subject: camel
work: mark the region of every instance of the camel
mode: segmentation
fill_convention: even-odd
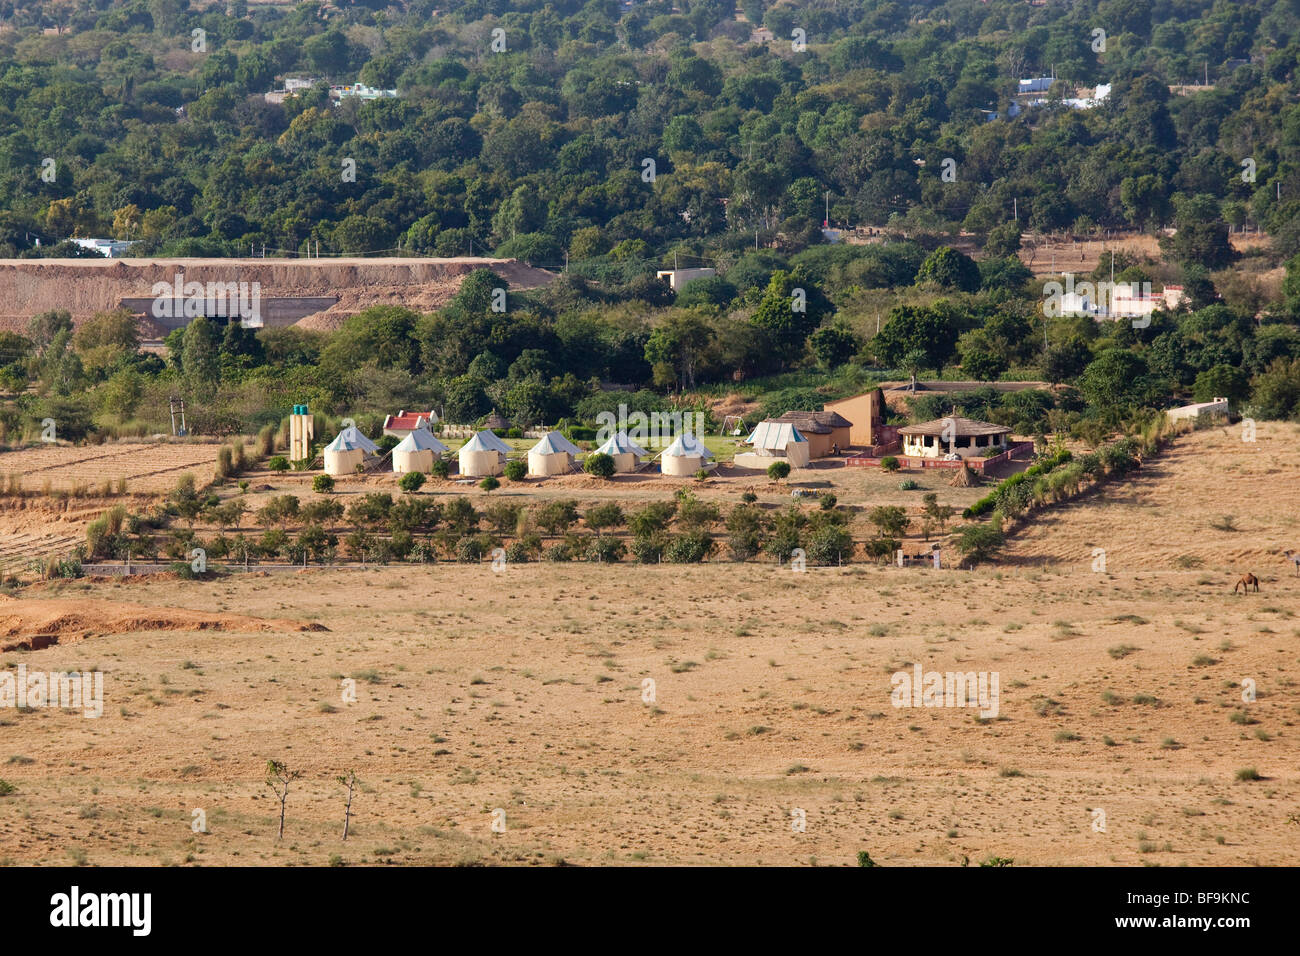
[[[1242,594],[1248,594],[1252,586],[1255,592],[1259,593],[1259,579],[1252,573],[1246,572],[1238,581],[1234,587],[1234,595],[1238,588],[1242,588]]]
[[[1295,566],[1295,571],[1297,575],[1300,575],[1300,552],[1288,550],[1284,552],[1285,557]]]

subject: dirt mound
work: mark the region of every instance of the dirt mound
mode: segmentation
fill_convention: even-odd
[[[181,608],[160,608],[141,604],[89,598],[67,599],[12,598],[0,596],[0,652],[22,649],[36,650],[56,644],[74,642],[95,636],[156,630],[177,631],[209,630],[270,632],[275,631],[327,631],[320,623],[263,618],[219,612],[204,612]]]
[[[287,259],[228,259],[0,260],[0,330],[24,331],[31,316],[50,308],[66,308],[79,323],[100,311],[116,308],[123,298],[151,296],[154,283],[172,283],[179,272],[187,282],[257,282],[262,297],[302,297],[337,296],[338,302],[324,313],[318,313],[299,323],[306,328],[336,329],[347,316],[373,304],[396,304],[423,311],[439,307],[454,295],[464,277],[477,268],[489,267],[515,290],[547,286],[556,276],[516,260],[479,257],[442,258],[387,257],[377,258]],[[149,322],[145,337],[158,337],[166,331]]]

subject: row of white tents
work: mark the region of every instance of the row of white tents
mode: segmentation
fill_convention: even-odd
[[[467,478],[502,475],[510,447],[493,432],[485,429],[472,436],[459,450],[459,473]],[[575,457],[584,451],[557,430],[544,435],[527,453],[529,476],[545,477],[570,473],[576,470]],[[331,476],[355,474],[367,455],[377,454],[378,446],[352,425],[343,429],[324,450],[324,471]],[[415,428],[392,451],[394,473],[429,472],[435,459],[450,450],[425,428]],[[683,432],[661,455],[661,472],[668,475],[689,476],[707,467],[714,456],[695,435]],[[616,473],[635,472],[648,453],[621,431],[613,435],[594,452],[612,456]]]

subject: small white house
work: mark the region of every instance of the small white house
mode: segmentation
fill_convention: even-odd
[[[94,252],[104,257],[115,258],[125,255],[134,244],[134,242],[101,238],[73,238],[69,241],[82,248]]]
[[[1191,421],[1195,423],[1206,419],[1227,418],[1229,414],[1229,403],[1227,397],[1215,397],[1209,402],[1195,403],[1168,410],[1165,414],[1170,421]]]
[[[383,427],[383,434],[399,438],[404,438],[416,429],[423,429],[430,430],[440,421],[436,411],[432,410],[420,412],[408,412],[403,409],[396,415],[386,415]]]
[[[956,416],[899,428],[904,456],[946,459],[982,457],[1004,448],[1012,431],[1009,427]]]

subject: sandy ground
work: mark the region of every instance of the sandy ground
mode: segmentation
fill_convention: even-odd
[[[322,624],[271,620],[225,613],[199,612],[119,601],[85,601],[74,598],[17,598],[0,595],[0,650],[8,651],[42,649],[55,644],[68,644],[96,636],[152,631],[234,630],[248,632],[277,630],[320,631],[327,629]],[[106,584],[107,578],[91,578],[89,584]],[[167,573],[159,578],[177,580],[173,574]],[[46,590],[46,585],[42,585],[32,590]]]
[[[1288,490],[1300,428],[1262,425],[1253,454],[1214,431],[1191,436],[1135,482],[1066,508],[1017,540],[1006,563],[972,572],[852,566],[799,573],[769,565],[658,566],[525,565],[329,570],[208,581],[70,582],[23,593],[31,601],[115,602],[327,624],[322,633],[146,630],[0,656],[0,670],[98,668],[106,673],[103,718],[53,710],[1,711],[0,774],[15,790],[0,799],[0,860],[17,863],[361,864],[365,863],[852,864],[861,849],[885,865],[976,863],[993,854],[1023,864],[1295,864],[1300,857],[1300,764],[1296,738],[1300,578],[1271,550],[1296,539],[1300,508]],[[997,717],[982,722],[972,707],[892,707],[890,675],[918,663],[927,671],[997,672],[1000,691]],[[277,805],[262,779],[270,757],[304,773],[290,792],[285,840],[276,842]],[[360,777],[351,839],[341,842],[344,792],[334,778],[352,768]],[[1261,577],[1261,594],[1233,595],[1231,581],[1247,568]],[[1240,533],[1208,529],[1230,502]],[[1090,570],[1093,543],[1108,548],[1107,571]],[[192,832],[195,809],[204,811],[207,833]],[[1258,697],[1243,702],[1247,679]]]
[[[181,474],[191,471],[200,485],[211,481],[221,443],[213,442],[118,442],[101,445],[78,446],[59,444],[32,445],[14,451],[0,452],[0,477],[17,479],[25,491],[65,491],[80,485],[96,488],[106,481],[116,482],[125,478],[130,492],[163,492],[173,488]]]
[[[82,322],[101,311],[117,308],[123,298],[151,296],[155,282],[171,282],[179,272],[190,282],[257,282],[262,297],[337,296],[339,301],[329,309],[300,321],[304,328],[330,329],[340,328],[346,317],[374,304],[394,304],[428,312],[443,305],[456,293],[463,278],[475,269],[487,266],[507,281],[511,289],[529,289],[547,285],[556,275],[516,260],[475,257],[430,258],[420,257],[329,257],[309,259],[244,258],[218,259],[147,259],[125,257],[114,259],[0,259],[0,330],[25,331],[30,317],[48,308],[64,308],[72,313],[74,322]]]

